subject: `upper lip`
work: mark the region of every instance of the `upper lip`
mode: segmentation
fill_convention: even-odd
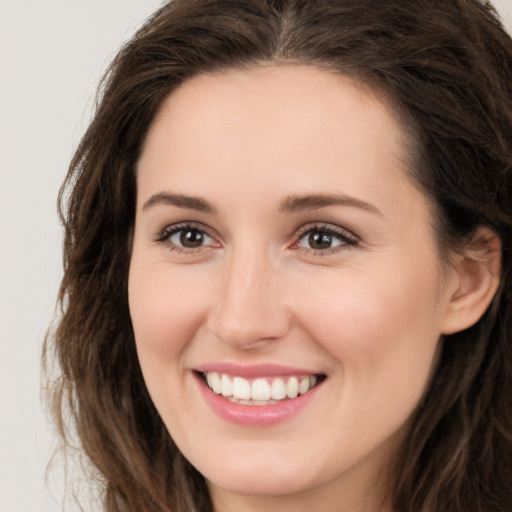
[[[228,362],[214,362],[200,365],[194,368],[195,371],[203,373],[210,372],[214,372],[243,377],[247,378],[268,377],[274,377],[292,375],[320,375],[323,373],[314,370],[283,365],[275,364],[258,364],[250,365]]]

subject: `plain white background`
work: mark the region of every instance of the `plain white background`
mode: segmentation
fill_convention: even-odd
[[[40,403],[40,355],[42,340],[53,313],[61,271],[61,231],[57,218],[55,205],[59,186],[66,172],[68,162],[90,118],[96,85],[103,71],[120,46],[152,11],[162,4],[161,0],[0,0],[0,512],[47,512],[60,510],[59,500],[62,490],[59,486],[58,476],[45,485],[44,472],[53,447],[52,429],[47,425]],[[512,33],[512,0],[495,0],[495,4]]]

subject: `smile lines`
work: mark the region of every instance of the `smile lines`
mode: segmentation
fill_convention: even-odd
[[[203,375],[209,388],[215,393],[223,396],[234,402],[249,405],[268,405],[287,398],[292,399],[307,392],[318,383],[321,376],[313,375],[266,378],[257,378],[253,380],[248,380],[242,377],[236,376],[234,377],[216,372],[204,372]]]

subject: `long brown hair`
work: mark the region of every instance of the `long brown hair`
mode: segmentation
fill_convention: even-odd
[[[60,293],[61,314],[45,345],[47,368],[57,359],[59,370],[51,384],[51,407],[65,444],[74,434],[100,476],[105,511],[206,511],[212,509],[203,477],[184,459],[170,437],[150,399],[139,368],[127,302],[127,280],[136,193],[135,169],[146,134],[162,102],[177,86],[193,76],[225,68],[240,68],[271,62],[319,65],[352,77],[386,99],[403,121],[403,130],[411,135],[411,176],[431,199],[437,211],[437,239],[441,251],[459,246],[482,224],[497,232],[502,242],[501,285],[491,307],[474,327],[443,339],[441,354],[432,382],[415,414],[410,431],[396,464],[396,484],[391,491],[398,512],[510,512],[512,505],[512,43],[491,7],[477,0],[175,0],[162,7],[122,49],[109,68],[100,88],[96,113],[75,154],[60,196],[60,212],[65,227],[64,272]]]

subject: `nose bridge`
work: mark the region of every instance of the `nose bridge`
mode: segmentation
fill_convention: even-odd
[[[209,318],[210,330],[219,338],[226,343],[238,348],[247,348],[265,341],[274,340],[283,336],[289,327],[289,323],[278,282],[279,269],[276,264],[262,247],[255,247],[252,243],[233,250],[224,263],[223,272],[217,303],[212,307]]]

